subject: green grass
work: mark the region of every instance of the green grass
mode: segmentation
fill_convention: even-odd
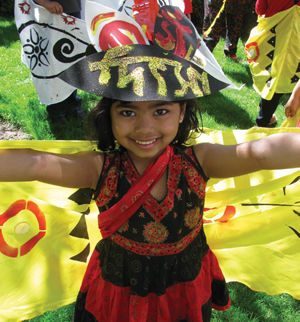
[[[48,140],[63,139],[68,140],[85,139],[85,125],[78,121],[72,120],[65,126],[53,125],[48,118],[45,105],[40,104],[28,70],[20,61],[21,46],[14,22],[0,17],[0,74],[1,78],[0,87],[0,118],[20,127],[27,133],[37,140],[43,139]],[[234,129],[247,129],[254,126],[260,97],[254,90],[252,86],[252,77],[244,54],[243,45],[240,40],[237,56],[241,63],[236,64],[225,58],[223,52],[224,43],[222,39],[215,49],[214,54],[227,76],[238,86],[243,86],[240,91],[226,91],[199,99],[199,103],[202,107],[203,113],[203,122],[205,127],[221,130]],[[223,312],[213,311],[212,321],[253,322],[300,322],[300,302],[285,294],[274,296],[269,296],[265,294],[252,291],[247,287],[238,283],[228,283],[232,304],[230,310]],[[28,321],[37,322],[67,322],[72,320],[74,304],[54,310]],[[94,107],[97,97],[78,90],[79,95],[83,100],[83,108],[87,113]],[[276,114],[279,121],[277,127],[285,120],[284,111],[284,106],[289,96],[284,95],[277,109]]]
[[[37,317],[26,321],[35,322],[69,322],[73,321],[73,315],[75,304],[70,304],[70,305],[62,307],[57,310],[53,311],[49,311],[40,316]]]

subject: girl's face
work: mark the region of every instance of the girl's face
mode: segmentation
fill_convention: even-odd
[[[129,154],[133,161],[141,161],[149,163],[156,159],[165,148],[168,145],[173,141],[177,134],[179,125],[183,120],[185,112],[186,104],[181,108],[179,103],[175,102],[156,101],[138,102],[124,102],[118,101],[112,104],[111,110],[112,130],[116,140],[125,148],[127,149]]]

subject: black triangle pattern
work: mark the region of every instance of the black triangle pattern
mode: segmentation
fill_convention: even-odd
[[[297,83],[299,79],[300,78],[296,75],[294,75],[291,79],[291,83]]]
[[[270,65],[266,66],[266,68],[265,68],[269,73],[270,74],[271,74],[271,70],[272,64],[268,64]]]
[[[67,199],[69,199],[75,202],[79,205],[88,204],[90,204],[92,197],[92,189],[90,188],[80,188]]]
[[[266,56],[268,57],[272,60],[273,60],[274,54],[274,50],[270,51]]]
[[[87,262],[87,259],[90,253],[90,242],[85,248],[83,251],[76,255],[70,258],[72,260],[82,262]]]
[[[273,37],[266,42],[268,43],[274,47],[275,49],[276,40],[276,36]]]
[[[274,34],[276,34],[276,30],[275,30],[277,25],[274,26],[274,27],[270,29],[270,33],[271,32]]]
[[[89,239],[87,227],[86,222],[85,215],[82,215],[79,221],[73,230],[71,231],[70,236],[76,237],[78,238]]]

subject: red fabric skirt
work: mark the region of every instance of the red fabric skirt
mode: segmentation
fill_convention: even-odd
[[[219,310],[224,310],[228,309],[230,305],[230,301],[229,296],[224,305],[216,305],[214,302],[214,296],[213,292],[220,286],[226,288],[225,281],[216,257],[211,250],[203,257],[201,269],[199,275],[192,282],[184,282],[176,284],[168,288],[166,294],[158,295],[151,293],[145,297],[138,296],[130,293],[130,287],[122,287],[116,286],[102,278],[99,263],[99,253],[95,250],[91,258],[80,290],[81,294],[86,294],[85,301],[85,309],[93,315],[97,320],[102,322],[111,321],[117,322],[121,321],[140,322],[153,321],[166,322],[170,322],[183,320],[195,322],[209,321],[212,308]]]

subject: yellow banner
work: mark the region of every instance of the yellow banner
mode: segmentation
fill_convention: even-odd
[[[87,257],[101,236],[97,227],[97,209],[94,204],[88,205],[79,205],[68,198],[76,191],[36,182],[26,183],[0,183],[0,263],[1,270],[0,297],[0,322],[9,321],[13,322],[25,320],[41,314],[46,311],[55,309],[75,301],[86,267]],[[73,153],[94,148],[89,142],[59,141],[0,141],[0,148],[32,148],[57,153]],[[88,210],[90,208],[90,214],[84,215]]]
[[[299,271],[300,259],[300,200],[299,196],[300,186],[300,169],[288,169],[290,170],[261,171],[246,175],[224,180],[210,180],[207,189],[205,208],[205,232],[210,246],[216,255],[227,281],[238,281],[257,291],[265,292],[270,295],[282,293],[290,293],[295,299],[300,299],[300,275]],[[223,131],[207,130],[201,141],[208,141],[223,144],[235,144],[261,138],[274,133],[287,132],[300,132],[299,128],[283,128],[269,129],[253,128],[246,131],[239,130]]]
[[[278,13],[271,17],[266,18],[259,17],[257,26],[252,30],[245,46],[246,55],[248,60],[253,78],[254,86],[255,90],[265,99],[270,100],[274,93],[291,93],[300,76],[300,70],[299,66],[300,56],[299,46],[300,38],[300,7],[296,5],[289,9]]]
[[[0,284],[0,320],[5,322],[25,320],[75,301],[90,253],[101,236],[97,228],[97,209],[94,203],[77,205],[73,200],[77,200],[74,189],[61,188],[36,182],[27,183],[0,183],[0,260],[2,280]],[[300,260],[300,182],[300,169],[285,170],[256,172],[252,174],[224,180],[209,180],[205,208],[205,230],[210,246],[218,258],[227,281],[238,281],[247,285],[252,289],[270,294],[288,293],[300,300],[299,274]],[[252,128],[248,130],[215,131],[205,128],[205,133],[190,142],[213,142],[223,144],[234,144],[257,139],[279,132],[300,132],[298,128]],[[0,148],[32,148],[51,152],[72,153],[95,148],[88,141],[0,141]]]

